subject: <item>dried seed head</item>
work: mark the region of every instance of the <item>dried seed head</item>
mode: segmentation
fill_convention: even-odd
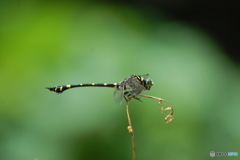
[[[170,114],[166,116],[165,119],[166,123],[168,123],[172,121],[173,119],[174,118],[172,114]]]

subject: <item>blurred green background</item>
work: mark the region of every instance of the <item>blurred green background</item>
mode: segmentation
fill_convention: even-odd
[[[0,101],[0,160],[91,160],[95,159],[102,160],[110,159],[119,160],[131,160],[131,138],[126,128],[128,124],[124,106],[119,106],[114,102],[113,95],[114,90],[106,88],[82,88],[70,90],[60,95],[50,92],[44,87],[66,84],[101,82],[111,83],[120,81],[129,75],[149,73],[154,82],[154,86],[146,94],[163,98],[171,102],[175,110],[175,119],[170,123],[166,125],[157,101],[142,98],[142,102],[132,101],[130,105],[130,111],[135,132],[137,160],[181,159],[190,160],[214,159],[209,156],[210,151],[223,152],[240,152],[240,128],[238,127],[240,107],[239,103],[240,93],[240,84],[239,67],[232,62],[216,41],[203,30],[180,21],[171,19],[163,13],[157,16],[144,14],[140,11],[130,6],[111,3],[64,1],[8,1],[0,3],[1,18],[0,16],[0,80],[1,84]],[[214,157],[220,159],[235,159],[238,157]]]

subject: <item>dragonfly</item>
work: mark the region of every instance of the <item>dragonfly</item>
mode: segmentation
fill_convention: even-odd
[[[121,105],[124,99],[128,102],[133,99],[141,100],[137,97],[137,96],[141,94],[142,91],[146,90],[150,90],[150,89],[154,83],[153,82],[149,77],[149,74],[146,74],[142,75],[132,75],[126,78],[120,82],[118,83],[88,83],[82,84],[64,85],[51,87],[47,87],[49,90],[57,93],[61,93],[67,90],[72,88],[83,87],[102,87],[115,88],[114,97],[115,101]]]

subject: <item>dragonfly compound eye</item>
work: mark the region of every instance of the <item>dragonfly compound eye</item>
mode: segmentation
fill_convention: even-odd
[[[145,87],[147,90],[151,90],[150,89],[153,84],[153,81],[150,79],[146,79],[145,82]]]

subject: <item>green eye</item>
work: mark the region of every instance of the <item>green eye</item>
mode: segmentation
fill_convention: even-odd
[[[146,79],[145,82],[145,87],[148,91],[150,89],[153,84],[153,81],[150,79]]]

